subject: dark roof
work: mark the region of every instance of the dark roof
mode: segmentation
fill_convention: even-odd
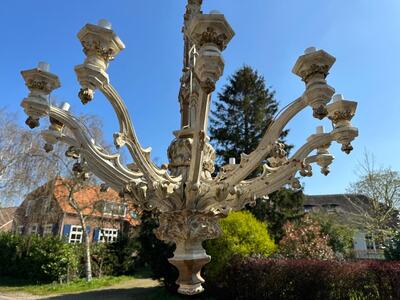
[[[367,210],[371,209],[370,199],[364,195],[350,194],[333,194],[329,195],[305,195],[304,206],[318,206],[333,205],[337,206],[346,212],[350,213],[359,214]]]
[[[18,207],[7,207],[3,208],[0,208],[0,227],[8,223],[13,220],[14,214],[17,208]]]

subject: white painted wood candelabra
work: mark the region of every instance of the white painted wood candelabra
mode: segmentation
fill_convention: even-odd
[[[119,121],[119,131],[113,135],[116,148],[127,147],[135,163],[127,166],[122,164],[118,154],[110,153],[94,142],[84,125],[68,111],[70,105],[66,104],[60,108],[49,104],[48,97],[51,92],[61,86],[57,76],[49,72],[48,65],[41,63],[38,68],[22,71],[22,75],[30,92],[21,104],[28,116],[26,124],[33,128],[39,126],[39,119],[49,117],[51,126],[42,132],[46,151],[51,151],[55,143],[60,142],[70,145],[66,155],[77,160],[73,171],[84,174],[90,171],[141,208],[160,211],[160,225],[156,232],[158,238],[176,245],[174,256],[168,260],[179,270],[179,293],[191,295],[203,292],[200,270],[211,259],[202,247],[202,241],[215,238],[221,233],[217,220],[226,216],[230,210],[240,210],[247,204],[253,203],[257,197],[265,196],[288,184],[299,189],[299,182],[296,177],[297,171],[302,176],[312,176],[311,163],[319,164],[322,174],[328,175],[329,167],[334,157],[327,151],[332,141],[342,144],[342,150],[348,154],[352,149],[351,142],[358,135],[358,131],[350,122],[355,113],[357,103],[343,99],[341,95],[334,95],[334,89],[326,83],[326,78],[335,58],[322,50],[309,48],[298,59],[292,71],[305,82],[305,92],[290,104],[272,123],[267,129],[257,148],[251,153],[242,153],[239,164],[224,165],[214,177],[215,152],[207,135],[207,123],[212,93],[216,83],[223,73],[224,65],[222,53],[235,34],[222,13],[217,12],[201,13],[201,0],[188,0],[184,17],[184,64],[179,95],[181,118],[181,128],[174,132],[175,137],[168,149],[169,164],[165,167],[157,167],[150,158],[150,149],[145,149],[140,145],[124,102],[111,83],[107,71],[108,64],[124,48],[124,44],[111,28],[111,24],[102,19],[97,25],[87,24],[77,33],[87,59],[74,68],[81,86],[79,97],[84,105],[91,102],[96,91],[103,93],[114,109]],[[313,116],[319,119],[327,117],[333,122],[333,130],[325,134],[321,126],[290,158],[285,154],[284,147],[278,140],[287,123],[298,113],[308,106],[312,108]],[[262,164],[264,173],[252,179],[246,178]]]

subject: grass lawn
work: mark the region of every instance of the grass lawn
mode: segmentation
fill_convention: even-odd
[[[127,276],[122,276],[114,277],[110,276],[106,276],[101,278],[95,278],[90,282],[86,282],[83,278],[69,283],[62,284],[58,283],[42,284],[34,284],[27,282],[23,280],[17,280],[13,278],[4,278],[0,277],[0,292],[24,292],[36,295],[45,295],[67,293],[79,292],[91,290],[110,286],[130,280],[135,279],[135,277]]]

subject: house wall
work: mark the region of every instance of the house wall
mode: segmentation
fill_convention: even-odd
[[[14,218],[13,227],[13,231],[17,232],[19,226],[23,226],[23,234],[30,234],[30,229],[34,224],[38,224],[38,233],[41,234],[45,225],[49,224],[53,224],[52,230],[54,235],[60,230],[59,225],[62,219],[63,213],[54,199],[50,198],[50,200],[48,196],[36,196],[32,195],[32,196],[26,198],[23,202],[17,209]]]
[[[130,230],[129,225],[127,222],[116,219],[108,218],[88,217],[86,221],[86,230],[88,234],[90,240],[94,241],[98,241],[98,230],[106,228],[111,229],[118,229],[120,234],[125,232],[126,230]],[[81,226],[78,216],[71,214],[66,214],[63,221],[63,225],[60,229],[61,235],[68,239],[70,232],[71,225]]]
[[[367,250],[366,242],[365,237],[365,235],[366,233],[362,231],[358,231],[354,233],[353,240],[354,250],[359,251]]]
[[[43,186],[30,193],[17,209],[15,215],[13,223],[13,232],[19,233],[20,226],[23,228],[21,234],[31,234],[33,225],[38,227],[36,234],[42,235],[45,227],[51,224],[51,233],[57,236],[70,238],[71,228],[72,225],[80,226],[80,220],[74,209],[70,205],[68,201],[68,191],[59,177],[55,182]],[[132,209],[127,205],[126,216],[107,215],[97,208],[94,208],[97,203],[104,200],[120,203],[120,199],[117,193],[113,190],[105,193],[100,193],[97,187],[88,187],[78,191],[74,196],[77,202],[84,207],[83,213],[90,216],[86,216],[87,231],[91,240],[98,240],[100,229],[118,229],[119,233],[129,234],[129,236],[134,236],[138,230],[138,220],[131,217],[130,213]]]

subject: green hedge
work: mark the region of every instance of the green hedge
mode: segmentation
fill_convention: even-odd
[[[21,236],[8,233],[0,233],[0,276],[5,276],[40,283],[45,283],[57,281],[62,282],[69,281],[77,277],[85,277],[84,273],[83,244],[69,244],[58,237]],[[91,244],[91,251],[92,273],[94,277],[99,277],[109,275],[128,275],[134,272],[136,261],[134,254],[138,248],[137,241],[123,237],[115,243],[110,244],[98,243]]]
[[[40,282],[66,281],[75,277],[77,273],[78,263],[78,257],[76,249],[73,245],[66,243],[59,238],[51,237],[23,236],[13,235],[6,233],[0,233],[0,275],[18,278],[23,278],[29,281]]]

